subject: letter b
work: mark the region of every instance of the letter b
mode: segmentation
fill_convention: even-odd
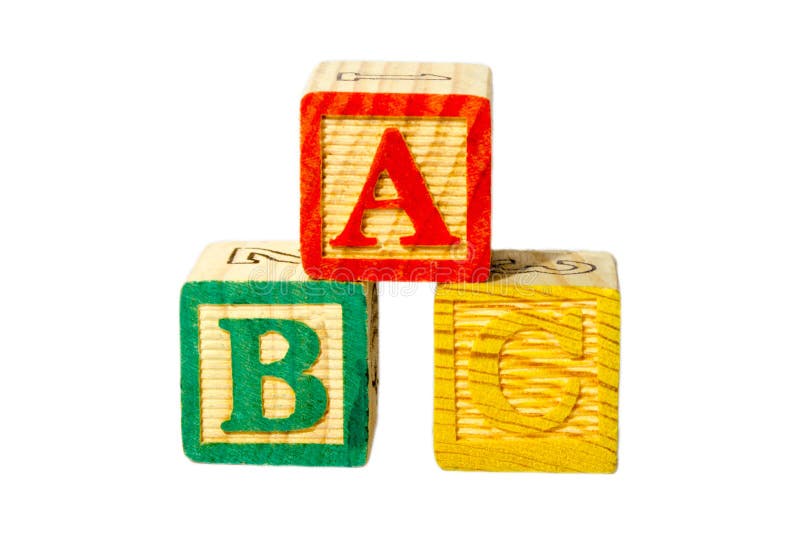
[[[302,322],[285,319],[237,319],[225,318],[219,320],[219,326],[230,333],[233,389],[233,408],[230,419],[222,423],[221,429],[226,432],[276,432],[301,430],[311,427],[321,419],[327,410],[328,400],[327,392],[321,381],[316,377],[305,373],[318,359],[320,351],[320,341],[315,331]],[[295,391],[295,412],[285,418],[268,418],[263,416],[262,393],[262,380],[267,375],[283,380]],[[287,353],[281,360],[265,364],[260,361],[260,337],[273,331],[284,337],[290,346]]]

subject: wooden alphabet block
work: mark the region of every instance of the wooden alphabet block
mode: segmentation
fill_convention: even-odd
[[[199,462],[226,463],[358,466],[366,463],[375,416],[377,373],[377,300],[374,283],[350,283],[309,280],[301,268],[298,243],[214,243],[204,251],[182,291],[181,302],[182,368],[181,372],[183,445],[187,457]]]
[[[301,104],[301,245],[303,265],[312,278],[343,280],[466,281],[479,282],[488,278],[490,252],[491,128],[491,72],[486,66],[460,64],[357,62],[327,62],[317,66]]]
[[[566,252],[493,251],[491,276],[486,284],[447,284],[438,286],[435,301],[435,375],[434,448],[438,463],[443,469],[503,471],[615,472],[617,463],[617,430],[619,359],[620,305],[615,260],[608,253]]]

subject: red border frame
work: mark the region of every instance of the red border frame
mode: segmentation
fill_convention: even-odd
[[[488,278],[491,252],[491,124],[490,103],[488,99],[470,95],[449,95],[317,92],[306,94],[301,103],[301,255],[304,268],[310,277],[317,279],[390,281],[388,280],[451,282],[461,281],[482,282]],[[320,125],[323,115],[371,116],[460,117],[467,119],[467,260],[436,260],[353,258],[326,258],[322,256],[321,227],[321,168]]]

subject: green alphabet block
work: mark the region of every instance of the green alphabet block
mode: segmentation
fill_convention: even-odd
[[[183,288],[181,299],[182,370],[181,375],[183,445],[186,456],[198,462],[327,466],[358,466],[366,464],[375,417],[377,374],[377,297],[373,283],[316,281],[308,279],[299,264],[298,244],[274,242],[240,243],[216,243],[205,250]]]

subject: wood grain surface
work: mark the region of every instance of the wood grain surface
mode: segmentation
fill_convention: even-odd
[[[455,63],[396,62],[354,61],[329,61],[319,64],[312,74],[306,87],[306,93],[321,92],[356,92],[375,93],[469,95],[492,100],[492,73],[486,65]]]

